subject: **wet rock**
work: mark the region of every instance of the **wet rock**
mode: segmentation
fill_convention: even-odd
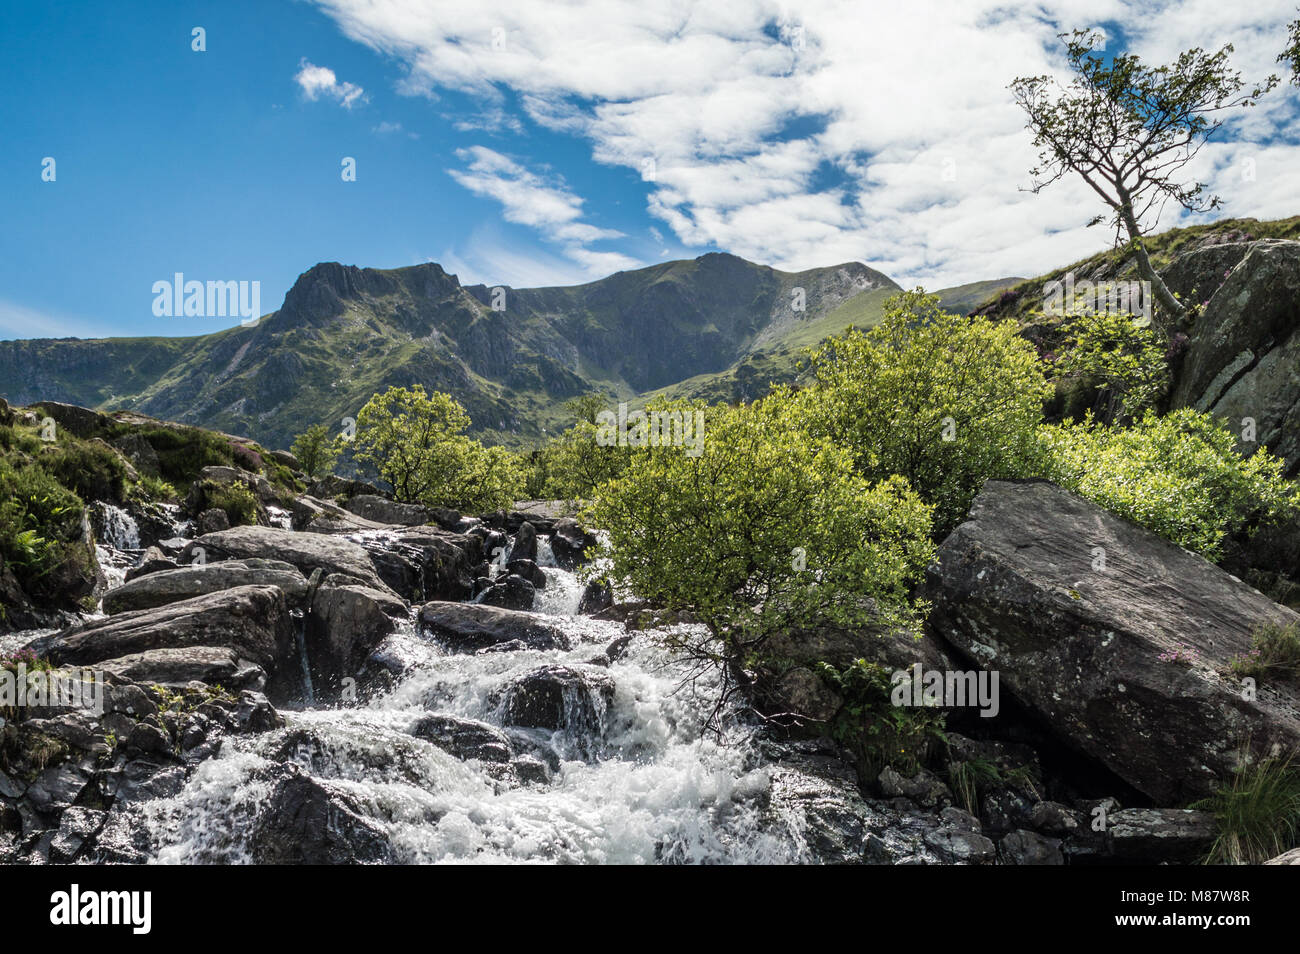
[[[1034,805],[1029,816],[1030,825],[1035,830],[1065,836],[1079,830],[1081,821],[1079,814],[1067,806],[1051,801],[1042,801]]]
[[[1207,855],[1217,834],[1214,813],[1180,809],[1122,809],[1108,816],[1107,831],[1111,854],[1117,859],[1129,862],[1172,862],[1195,863]]]
[[[112,615],[126,611],[146,609],[242,585],[272,585],[280,588],[291,608],[302,605],[307,595],[307,581],[296,567],[284,561],[254,558],[211,562],[157,571],[125,583],[105,594],[103,603],[105,612]]]
[[[978,820],[967,812],[949,807],[940,814],[942,825],[924,834],[923,841],[938,857],[941,863],[978,865],[995,863],[997,858],[996,846],[982,831]]]
[[[67,864],[77,860],[83,846],[93,839],[103,827],[108,814],[102,810],[73,806],[64,811],[60,817],[58,831],[51,840],[49,846],[49,860],[56,864]]]
[[[544,761],[533,756],[525,755],[512,760],[511,766],[520,782],[524,784],[548,784],[551,777],[551,771]]]
[[[397,502],[384,497],[372,494],[358,494],[347,500],[342,506],[348,511],[369,520],[385,524],[412,526],[427,524],[433,519],[431,509],[419,504]]]
[[[580,615],[594,615],[613,606],[613,593],[612,588],[604,579],[591,579],[586,585],[580,600],[578,611]]]
[[[125,655],[96,664],[106,672],[131,681],[169,686],[179,686],[198,681],[234,690],[246,688],[260,689],[266,682],[266,673],[262,667],[240,657],[237,652],[227,647],[192,646],[156,649]]]
[[[588,559],[588,553],[597,543],[596,538],[587,532],[571,517],[565,517],[556,522],[550,540],[551,550],[559,567],[569,570],[574,570]]]
[[[169,569],[177,569],[180,565],[176,561],[165,555],[161,549],[156,546],[149,546],[143,555],[141,561],[138,565],[127,570],[125,576],[125,581],[130,582],[139,577]]]
[[[928,575],[932,627],[981,668],[1000,672],[1000,691],[1014,696],[1042,720],[1053,733],[1159,803],[1175,805],[1209,793],[1238,764],[1243,737],[1265,752],[1275,743],[1290,751],[1300,745],[1300,699],[1284,688],[1262,690],[1256,701],[1246,701],[1235,679],[1223,675],[1231,658],[1251,649],[1251,630],[1263,622],[1292,623],[1300,618],[1199,557],[1046,482],[989,481],[975,502],[969,518],[945,540]],[[1180,645],[1191,648],[1199,659],[1194,665],[1160,660]],[[1104,571],[1092,569],[1098,548],[1105,554]]]
[[[391,848],[382,827],[364,815],[359,800],[336,784],[311,778],[295,768],[270,791],[252,836],[251,849],[254,862],[260,864],[330,865],[387,863],[392,860]]]
[[[1300,848],[1294,848],[1263,863],[1267,865],[1300,865]]]
[[[503,696],[504,721],[511,725],[556,730],[564,729],[598,733],[603,730],[604,715],[613,702],[615,687],[614,679],[606,674],[557,665],[543,667],[518,677],[506,687]]]
[[[508,574],[521,577],[531,583],[535,589],[543,589],[546,585],[546,575],[533,560],[519,559],[512,559],[507,564]]]
[[[537,530],[532,523],[526,520],[520,524],[515,536],[510,553],[510,558],[515,560],[524,559],[536,562],[538,550]]]
[[[182,555],[182,562],[194,563],[194,553],[200,548],[204,551],[206,563],[224,559],[244,559],[255,558],[281,560],[291,564],[307,576],[319,568],[326,574],[337,573],[353,577],[365,585],[381,591],[393,592],[379,577],[368,552],[359,544],[325,534],[300,532],[257,526],[241,526],[220,532],[204,534],[187,545]]]
[[[287,662],[296,658],[296,643],[292,621],[282,590],[273,586],[240,586],[154,608],[125,612],[104,620],[95,620],[33,642],[30,648],[56,665],[84,666],[161,649],[201,647],[224,647],[266,671],[273,682]]]
[[[421,606],[418,617],[421,628],[455,652],[469,652],[516,640],[533,649],[570,649],[570,642],[564,632],[540,615],[478,604],[469,604],[434,601]]]
[[[1064,865],[1064,859],[1060,841],[1031,831],[1019,829],[1003,837],[999,845],[1003,863],[1013,865]]]
[[[877,781],[882,794],[887,797],[902,797],[910,799],[925,808],[936,808],[951,804],[953,800],[952,792],[935,774],[924,768],[920,768],[912,777],[905,777],[892,767],[886,766],[880,773]]]
[[[333,499],[343,497],[349,498],[357,495],[383,496],[382,492],[374,485],[363,481],[351,480],[331,475],[315,482],[308,489],[308,494],[314,497],[324,499]]]
[[[625,655],[632,640],[632,636],[626,635],[615,638],[604,648],[604,655],[609,659],[611,663],[616,662]]]
[[[357,674],[369,655],[395,627],[395,620],[407,618],[406,604],[388,593],[366,587],[349,577],[333,574],[326,578],[314,592],[305,625],[306,646],[315,684],[321,688],[338,686],[343,677]]]
[[[411,727],[411,734],[433,744],[460,759],[503,763],[511,761],[514,754],[508,738],[502,731],[488,724],[447,715],[436,714],[422,717]]]
[[[520,576],[511,573],[502,581],[494,583],[485,590],[479,599],[481,604],[515,610],[527,610],[533,607],[536,597],[536,591],[532,584]]]

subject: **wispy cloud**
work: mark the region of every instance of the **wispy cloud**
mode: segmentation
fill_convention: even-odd
[[[65,337],[91,338],[99,336],[103,333],[84,320],[29,307],[0,298],[0,340],[46,337],[52,338]]]
[[[304,58],[300,62],[300,68],[294,78],[306,99],[313,101],[323,98],[335,101],[346,109],[350,109],[358,103],[365,104],[368,100],[362,87],[349,82],[340,82],[331,68],[314,65]]]
[[[582,221],[583,200],[569,189],[560,178],[547,179],[497,151],[481,146],[458,150],[456,156],[468,164],[465,169],[448,169],[449,174],[461,185],[476,194],[496,200],[502,207],[504,220],[536,229],[545,240],[561,246],[566,256],[595,275],[638,265],[637,260],[617,252],[594,251],[585,247],[595,242],[624,237],[621,231],[600,228]]]
[[[1065,181],[1036,196],[1023,191],[1034,157],[1021,115],[1006,87],[1017,75],[1064,74],[1058,31],[1113,23],[1112,37],[1152,62],[1167,62],[1186,47],[1235,44],[1234,64],[1252,82],[1273,71],[1296,0],[1261,0],[1247,8],[1214,0],[1050,0],[1017,8],[998,0],[923,0],[886,6],[857,0],[807,0],[792,8],[767,0],[658,4],[635,0],[536,4],[483,0],[469,7],[446,0],[317,0],[351,37],[405,64],[404,88],[433,95],[439,87],[479,96],[489,113],[517,101],[533,123],[588,140],[595,161],[641,172],[648,184],[647,210],[690,246],[715,246],[782,267],[801,268],[852,259],[866,260],[904,281],[954,282],[1048,268],[1096,249],[1107,237],[1080,227],[1097,211],[1095,197],[1082,186]],[[1293,214],[1294,177],[1277,157],[1281,142],[1294,154],[1300,91],[1275,92],[1260,109],[1239,112],[1190,173],[1223,189],[1228,214]],[[1258,177],[1246,187],[1222,171],[1250,143],[1261,157]]]

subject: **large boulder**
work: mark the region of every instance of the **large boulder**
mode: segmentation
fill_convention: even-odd
[[[307,581],[296,567],[283,561],[252,558],[183,566],[136,577],[108,592],[104,597],[103,606],[105,612],[112,616],[127,611],[151,608],[237,586],[250,585],[272,585],[281,588],[290,606],[301,606],[307,595]]]
[[[536,563],[538,551],[538,536],[537,531],[532,523],[528,521],[523,521],[517,531],[509,554],[510,560],[530,560]]]
[[[987,482],[966,520],[944,541],[927,576],[933,628],[980,668],[1000,672],[1000,689],[1014,696],[1069,745],[1091,757],[1161,805],[1174,805],[1207,794],[1232,773],[1247,741],[1262,753],[1279,743],[1288,752],[1300,745],[1296,693],[1284,686],[1262,685],[1255,700],[1226,669],[1233,657],[1251,650],[1253,629],[1263,623],[1300,623],[1300,615],[1276,604],[1202,558],[1045,481]]]
[[[501,699],[505,724],[516,726],[599,734],[605,725],[605,714],[614,701],[615,683],[612,677],[601,671],[554,665],[540,668],[520,676],[507,686]]]
[[[546,650],[571,648],[567,636],[544,617],[530,613],[479,604],[433,601],[421,607],[418,616],[421,629],[434,637],[454,651],[473,652],[502,644],[518,642],[528,648]]]
[[[432,714],[420,718],[410,729],[412,735],[427,741],[462,760],[474,759],[486,762],[507,763],[514,757],[514,751],[507,736],[500,729],[485,723],[443,714]]]
[[[295,766],[291,766],[286,777],[277,782],[268,794],[252,835],[252,858],[256,864],[299,864],[322,865],[349,864],[377,864],[391,861],[391,848],[382,826],[364,815],[360,799],[337,783],[311,778]]]
[[[286,670],[291,671],[290,661],[296,657],[294,626],[283,592],[277,587],[248,585],[231,588],[154,608],[127,612],[102,620],[95,620],[40,639],[28,645],[36,654],[59,666],[89,666],[119,659],[118,666],[128,666],[138,661],[121,659],[161,649],[181,649],[197,647],[227,648],[237,654],[237,661],[261,667],[273,679]]]
[[[228,690],[261,689],[267,677],[262,667],[242,658],[234,648],[218,646],[183,646],[153,649],[118,657],[98,663],[97,667],[113,675],[133,682],[169,686],[184,686],[196,681],[219,686]]]
[[[536,589],[532,583],[515,573],[510,574],[487,587],[478,598],[481,604],[515,610],[527,610],[533,607],[536,597]]]
[[[1241,433],[1246,417],[1256,421],[1256,442],[1241,445],[1249,452],[1263,445],[1286,461],[1289,474],[1300,472],[1300,241],[1267,240],[1201,249],[1174,263],[1170,277],[1186,286],[1199,281],[1198,293],[1209,299],[1189,331],[1189,342],[1172,389],[1172,404],[1211,412],[1226,419],[1233,432]]]
[[[573,517],[565,517],[557,521],[550,539],[551,548],[557,565],[564,569],[573,570],[588,559],[588,551],[594,547],[597,542],[595,537],[583,529]]]
[[[374,564],[365,548],[356,543],[325,534],[299,532],[258,526],[241,526],[199,537],[186,546],[181,555],[182,562],[192,563],[201,549],[205,563],[223,559],[277,559],[292,564],[308,577],[317,568],[326,574],[337,573],[352,577],[368,587],[396,596],[377,574]]]
[[[319,688],[335,688],[343,677],[357,674],[370,654],[395,627],[395,620],[407,616],[406,604],[390,594],[363,586],[350,577],[331,574],[314,590],[305,627],[306,647],[315,685]]]
[[[432,519],[431,509],[419,504],[397,502],[384,497],[372,494],[360,494],[347,500],[343,505],[344,509],[365,519],[384,524],[415,526],[429,523]]]

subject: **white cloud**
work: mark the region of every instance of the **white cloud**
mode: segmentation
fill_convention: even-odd
[[[46,337],[50,338],[73,337],[87,338],[100,336],[104,333],[83,320],[29,307],[10,301],[0,299],[0,340]]]
[[[1097,250],[1108,236],[1080,227],[1101,208],[1084,185],[1065,180],[1036,196],[1024,191],[1035,159],[1023,118],[1006,87],[1016,76],[1065,72],[1056,32],[1113,21],[1136,53],[1162,63],[1191,46],[1235,45],[1234,65],[1253,81],[1273,71],[1296,0],[1261,0],[1247,8],[1214,0],[1050,0],[1015,8],[999,0],[921,0],[889,5],[856,0],[805,0],[792,9],[770,0],[647,2],[643,0],[591,0],[562,4],[483,0],[469,7],[441,0],[317,0],[352,38],[404,63],[408,91],[461,90],[480,96],[491,116],[510,90],[534,123],[589,140],[594,160],[639,171],[653,160],[648,209],[689,246],[712,245],[783,268],[803,268],[855,259],[869,262],[902,282],[938,285],[1046,269]],[[1222,141],[1212,141],[1190,171],[1221,191],[1228,215],[1282,216],[1297,212],[1293,127],[1300,93],[1293,88],[1272,93],[1264,106],[1237,114]],[[543,195],[516,174],[470,172],[479,189],[556,238],[563,227],[581,232],[574,199]],[[1279,132],[1291,144],[1258,146],[1258,178],[1246,183],[1229,170],[1248,141],[1267,142]]]
[[[481,145],[457,151],[457,156],[468,164],[466,168],[447,171],[460,184],[476,194],[494,199],[502,205],[504,220],[536,229],[546,240],[563,246],[567,257],[582,266],[594,276],[638,265],[636,260],[620,253],[591,251],[586,246],[598,241],[624,237],[622,232],[600,228],[581,221],[583,200],[568,189],[562,180],[549,181],[502,154]]]
[[[305,98],[311,101],[315,101],[323,97],[335,101],[346,109],[350,109],[358,103],[364,104],[368,101],[361,87],[349,82],[339,82],[333,70],[326,67],[313,65],[304,57],[300,62],[300,69],[294,78],[301,89]]]

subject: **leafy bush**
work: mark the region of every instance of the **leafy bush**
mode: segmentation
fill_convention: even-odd
[[[316,478],[324,477],[330,473],[338,456],[338,452],[328,428],[321,423],[311,426],[294,440],[290,451],[297,459],[302,470],[309,475]]]
[[[517,500],[524,485],[524,471],[512,454],[500,448],[487,448],[463,434],[471,419],[460,404],[442,392],[427,393],[418,385],[411,389],[394,387],[371,398],[358,414],[353,449],[355,459],[373,466],[381,479],[391,484],[398,499],[473,511],[497,509]]]
[[[1104,426],[1087,417],[1083,422],[1040,426],[1041,473],[1052,481],[1191,550],[1215,560],[1226,536],[1269,520],[1281,519],[1300,508],[1300,492],[1282,476],[1281,461],[1263,450],[1245,458],[1236,453],[1234,436],[1208,414],[1181,408],[1162,418],[1150,411],[1132,427]]]
[[[234,462],[233,450],[227,439],[215,433],[191,427],[153,427],[141,428],[120,424],[115,432],[121,435],[137,434],[148,442],[158,456],[160,476],[169,483],[179,486],[190,483],[197,478],[201,469],[208,466],[232,466]]]
[[[78,555],[72,552],[79,540],[84,509],[81,500],[35,462],[17,467],[0,458],[0,553],[28,594],[35,592],[35,584],[61,563]]]
[[[820,668],[821,675],[844,701],[831,726],[831,735],[852,752],[861,778],[874,778],[886,765],[906,776],[913,776],[932,755],[936,743],[945,741],[943,729],[945,721],[944,713],[936,707],[894,706],[891,696],[892,685],[890,672],[882,666],[860,659],[841,670],[823,662]]]
[[[141,474],[132,491],[137,498],[147,502],[163,502],[175,500],[178,495],[176,488],[161,478],[146,474]]]
[[[780,394],[741,408],[710,408],[701,454],[693,456],[680,447],[664,446],[637,451],[621,475],[599,486],[584,522],[607,532],[608,577],[659,607],[688,612],[707,627],[705,635],[671,631],[663,638],[675,649],[701,663],[740,673],[762,658],[764,643],[775,633],[806,624],[916,626],[919,615],[908,594],[932,554],[930,509],[897,477],[872,485],[854,472],[849,454],[825,440],[813,438],[798,429],[788,401]]]
[[[120,505],[125,497],[128,471],[122,456],[104,443],[75,440],[56,445],[40,456],[40,464],[65,486],[73,491],[84,501],[101,500]]]
[[[944,535],[962,519],[975,495],[986,479],[1019,475],[1034,446],[1034,431],[1041,419],[1043,402],[1051,391],[1034,347],[1019,335],[1016,323],[945,314],[936,297],[917,290],[890,298],[881,324],[866,332],[851,330],[824,343],[811,358],[812,385],[799,396],[810,431],[850,450],[859,473],[872,482],[900,474],[923,499],[935,506],[935,533]]]
[[[1106,421],[1131,420],[1156,403],[1163,395],[1169,384],[1169,372],[1165,356],[1168,347],[1162,336],[1149,327],[1139,327],[1131,314],[1084,314],[1075,318],[1066,332],[1067,341],[1064,352],[1057,363],[1058,372],[1066,379],[1080,379],[1100,389],[1101,402],[1093,408]]]
[[[208,480],[201,484],[204,508],[217,508],[225,511],[231,526],[249,525],[258,524],[258,500],[247,487],[239,483],[220,483]]]
[[[543,486],[543,494],[548,497],[575,500],[589,499],[596,487],[619,476],[626,470],[632,455],[632,448],[614,445],[603,446],[597,441],[598,427],[594,422],[581,421],[547,445],[543,452],[546,480]]]

